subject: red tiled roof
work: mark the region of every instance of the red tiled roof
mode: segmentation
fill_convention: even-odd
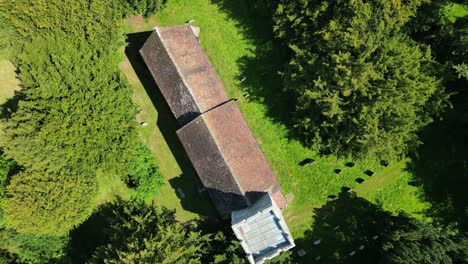
[[[180,26],[168,27],[156,27],[153,32],[140,51],[143,58],[171,109],[178,120],[187,113],[202,113],[224,102],[228,99],[221,82],[200,45],[189,24]],[[182,125],[189,120],[182,120]]]
[[[252,204],[266,192],[270,193],[278,206],[282,208],[286,206],[286,201],[281,193],[279,184],[274,174],[239,109],[234,101],[229,101],[221,83],[219,79],[199,44],[189,25],[163,28],[156,28],[145,43],[140,52],[146,64],[173,113],[182,127],[176,132],[202,182],[208,191],[215,206],[223,217],[228,218],[232,210],[238,210]]]
[[[244,194],[248,192],[263,192],[274,189],[272,188],[278,184],[276,178],[239,109],[234,101],[231,101],[206,113],[201,116],[205,122],[218,148],[226,162],[233,176]]]

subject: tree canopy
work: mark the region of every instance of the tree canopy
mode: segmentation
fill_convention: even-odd
[[[36,235],[28,233],[19,233],[11,229],[5,229],[0,234],[0,248],[6,248],[10,249],[9,255],[5,255],[13,258],[11,263],[23,263],[40,264],[49,263],[53,264],[60,263],[66,263],[66,246],[68,242],[68,237],[46,236]],[[0,263],[3,263],[0,256]]]
[[[94,263],[200,263],[200,259],[207,250],[208,243],[210,239],[208,235],[201,235],[200,232],[192,231],[190,226],[185,225],[176,221],[174,212],[164,208],[157,208],[152,206],[148,206],[141,202],[135,201],[118,201],[108,219],[110,224],[107,233],[109,236],[108,242],[97,249],[92,261]]]
[[[449,230],[428,223],[425,219],[420,220],[401,212],[397,215],[393,215],[379,206],[357,196],[353,193],[341,193],[338,199],[314,210],[314,224],[312,228],[305,232],[305,236],[297,241],[300,246],[308,245],[308,254],[313,258],[320,256],[324,263],[415,263],[466,263],[468,259],[468,239],[463,235],[458,235]],[[313,245],[318,239],[322,240],[320,244]]]
[[[12,59],[19,71],[18,76],[22,84],[21,97],[16,110],[9,114],[8,118],[2,120],[3,135],[0,144],[5,153],[19,163],[24,171],[12,177],[5,203],[6,223],[17,231],[38,234],[63,235],[87,218],[95,207],[96,185],[96,170],[102,169],[109,173],[125,176],[125,163],[130,157],[130,151],[136,140],[134,115],[135,109],[131,100],[131,89],[117,67],[120,57],[116,51],[125,42],[121,29],[122,10],[116,1],[93,1],[8,1],[0,3],[0,14],[11,34],[8,40],[17,53]]]
[[[404,213],[400,213],[398,217],[393,217],[390,228],[386,230],[383,239],[381,249],[382,258],[379,263],[412,263],[416,264],[425,262],[430,263],[464,263],[468,262],[468,239],[461,237],[452,237],[447,231],[436,228],[411,217]]]
[[[92,206],[96,191],[96,185],[92,178],[80,177],[65,177],[58,179],[54,177],[21,172],[13,177],[7,190],[4,209],[5,213],[5,224],[10,227],[20,232],[44,235],[48,234],[53,235],[66,235],[68,231],[82,222],[89,217],[94,207]]]
[[[417,132],[431,121],[444,108],[446,96],[440,82],[435,76],[435,63],[431,57],[429,48],[421,47],[400,30],[415,13],[422,1],[417,0],[407,1],[344,1],[319,1],[303,0],[301,1],[280,1],[275,18],[275,32],[290,48],[292,53],[290,62],[286,65],[283,75],[285,88],[295,94],[296,108],[293,119],[295,129],[304,142],[317,150],[335,153],[341,156],[364,157],[379,157],[390,160],[400,157],[418,143]]]
[[[160,188],[164,183],[163,177],[159,169],[156,165],[153,158],[152,154],[149,148],[145,145],[141,143],[135,144],[133,156],[127,163],[126,169],[127,175],[126,182],[129,187],[135,188],[137,197],[146,200],[151,199],[158,192]]]

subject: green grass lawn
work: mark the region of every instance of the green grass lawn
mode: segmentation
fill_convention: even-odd
[[[288,107],[283,97],[277,72],[279,68],[274,64],[282,58],[281,54],[275,54],[274,46],[268,40],[268,34],[250,17],[246,1],[228,2],[222,5],[209,0],[172,0],[160,14],[147,20],[140,17],[132,17],[126,21],[129,33],[148,31],[155,26],[168,26],[181,24],[190,19],[195,19],[195,25],[201,28],[201,44],[221,79],[228,94],[233,98],[241,98],[238,104],[243,114],[282,185],[283,193],[292,199],[284,215],[294,235],[300,238],[306,229],[310,227],[313,209],[326,203],[328,195],[339,193],[343,186],[351,187],[361,196],[373,202],[381,204],[384,208],[393,212],[404,210],[414,215],[420,215],[426,206],[420,199],[419,189],[408,185],[411,175],[405,171],[405,161],[385,167],[373,162],[360,162],[351,168],[344,166],[350,160],[341,160],[332,156],[320,156],[289,136],[289,131],[282,118],[288,115]],[[157,125],[158,114],[130,64],[125,59],[120,66],[135,89],[134,101],[144,110],[140,118],[151,121],[149,126],[140,129],[142,137],[151,148],[160,167],[168,181],[180,175],[185,169],[180,167],[177,159],[161,132],[165,128]],[[158,199],[158,203],[176,209],[181,219],[189,219],[197,216],[191,211],[186,209],[176,195],[174,188],[167,184]],[[297,163],[305,158],[314,158],[316,163],[307,167],[300,167]],[[364,171],[369,169],[378,173],[371,178],[365,175]],[[359,177],[367,180],[360,185],[354,181]],[[240,83],[240,76],[247,76],[247,81]],[[335,174],[334,169],[343,169],[342,174]],[[244,93],[249,93],[251,97],[243,98]],[[191,201],[199,198],[190,196]]]
[[[19,81],[16,77],[15,70],[16,70],[13,64],[7,60],[0,60],[0,105],[4,103],[5,103],[6,100],[14,95],[14,91],[20,89],[19,82]]]

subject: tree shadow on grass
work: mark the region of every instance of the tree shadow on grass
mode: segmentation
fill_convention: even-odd
[[[13,113],[17,112],[19,102],[24,99],[24,94],[20,91],[16,91],[15,89],[13,97],[7,99],[4,103],[0,105],[0,119],[7,119],[11,117]]]
[[[424,191],[423,194],[425,200],[429,201],[431,205],[426,214],[445,226],[452,225],[463,232],[468,232],[468,119],[468,115],[457,112],[450,112],[446,117],[444,121],[437,122],[432,124],[425,129],[421,136],[421,140],[425,144],[421,145],[417,153],[413,155],[412,160],[408,167],[414,176],[414,181],[409,184],[421,185]]]
[[[341,192],[337,200],[331,201],[320,208],[314,209],[313,228],[306,231],[303,238],[296,240],[297,250],[303,249],[306,251],[306,255],[302,257],[296,256],[296,260],[300,263],[378,263],[379,257],[376,247],[379,243],[381,237],[381,233],[388,228],[390,221],[391,214],[384,211],[378,206],[362,198],[358,197],[353,193]]]
[[[216,4],[236,22],[238,27],[243,35],[255,48],[250,51],[255,55],[241,57],[237,62],[241,73],[237,77],[240,82],[240,86],[244,95],[244,100],[249,100],[263,103],[267,108],[266,114],[274,121],[291,129],[291,114],[294,109],[294,98],[291,93],[283,90],[282,80],[280,73],[289,56],[289,52],[288,48],[283,46],[278,40],[274,38],[272,20],[268,15],[261,14],[252,1],[240,0],[213,0],[212,2]],[[294,136],[290,132],[290,136]]]
[[[182,171],[182,175],[170,180],[171,186],[177,194],[178,187],[184,194],[185,198],[179,196],[182,205],[185,210],[206,216],[215,216],[216,214],[207,196],[198,192],[196,187],[200,185],[198,177],[179,140],[176,133],[179,126],[169,107],[164,99],[139,53],[140,49],[152,31],[129,34],[127,36],[127,44],[125,52],[132,66],[144,88],[151,100],[158,113],[157,125]]]
[[[76,264],[87,263],[93,255],[98,247],[107,243],[108,236],[107,238],[106,232],[110,227],[109,217],[113,216],[113,210],[117,208],[115,203],[107,203],[102,205],[82,224],[70,232],[70,238],[69,255],[72,263]]]
[[[444,226],[451,226],[466,234],[468,233],[468,103],[468,90],[464,89],[468,83],[466,80],[459,79],[447,82],[446,87],[449,92],[456,92],[451,98],[451,102],[454,107],[445,113],[442,120],[433,123],[424,129],[420,135],[420,139],[423,143],[413,155],[411,161],[408,165],[408,169],[414,176],[414,181],[409,183],[423,187],[423,199],[427,200],[431,205],[426,214]]]

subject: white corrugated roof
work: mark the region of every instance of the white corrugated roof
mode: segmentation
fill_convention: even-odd
[[[237,237],[240,241],[251,263],[263,263],[266,259],[270,259],[276,256],[282,251],[288,250],[294,246],[294,242],[280,211],[274,203],[270,195],[266,193],[263,197],[253,205],[248,208],[241,210],[232,212],[232,227]]]

